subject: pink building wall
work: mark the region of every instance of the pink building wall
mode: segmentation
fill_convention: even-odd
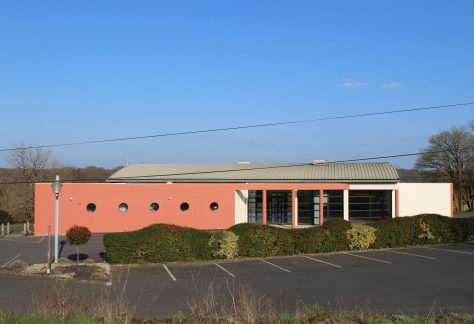
[[[73,225],[87,226],[93,233],[119,232],[136,230],[153,224],[160,223],[172,224],[200,229],[227,229],[235,224],[235,190],[242,190],[275,190],[347,190],[350,186],[346,184],[208,184],[138,184],[104,183],[75,184],[65,183],[62,188],[59,201],[59,233],[63,234]],[[55,197],[51,189],[51,184],[43,183],[35,185],[35,235],[46,235],[50,224],[52,234],[54,230]],[[88,212],[86,206],[93,202],[96,206],[96,211],[92,213]],[[179,209],[182,202],[189,203],[190,209],[184,212]],[[119,212],[119,206],[122,202],[128,205],[128,212]],[[155,202],[159,204],[159,210],[155,212],[150,211],[150,204]],[[210,210],[210,206],[215,201],[220,207],[215,211]]]
[[[59,200],[59,233],[63,234],[73,225],[87,226],[92,232],[113,232],[130,231],[142,228],[154,223],[165,223],[202,229],[223,229],[234,225],[234,191],[231,187],[219,185],[207,184],[108,184],[71,184],[65,183],[62,188]],[[49,184],[36,184],[35,191],[35,235],[46,235],[50,224],[52,232],[54,228],[55,199]],[[90,203],[94,203],[97,207],[95,212],[91,213],[87,211],[86,206]],[[119,212],[118,205],[125,202],[128,206],[128,212]],[[155,212],[150,211],[150,205],[153,201],[159,204],[159,210]],[[190,206],[189,210],[184,212],[179,209],[182,202],[187,202]],[[217,202],[220,207],[215,211],[211,211],[210,206],[211,202]]]

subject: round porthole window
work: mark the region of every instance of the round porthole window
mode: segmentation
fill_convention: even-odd
[[[189,208],[189,204],[185,202],[183,202],[180,206],[181,211],[187,211]]]
[[[218,203],[214,202],[213,201],[210,205],[211,212],[212,211],[217,211],[219,207]]]
[[[125,203],[121,203],[118,208],[120,212],[124,213],[128,211],[128,205]]]
[[[159,209],[159,204],[155,202],[154,202],[150,204],[150,211],[153,212],[157,212]]]
[[[96,210],[96,205],[93,203],[89,203],[86,207],[87,212],[92,213],[94,213]]]

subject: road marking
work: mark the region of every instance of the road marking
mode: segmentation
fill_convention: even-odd
[[[31,241],[27,241],[19,239],[18,240],[9,238],[0,238],[0,241],[10,241],[22,243],[34,244],[38,244],[42,242],[45,238],[45,236],[44,235],[41,239],[35,242]]]
[[[337,265],[324,261],[314,258],[307,256],[302,256],[305,258],[319,262],[335,267],[340,268],[342,269],[343,267]]]
[[[258,259],[263,262],[273,266],[282,270],[289,273],[291,272],[290,270],[286,269],[275,264],[260,258]]]
[[[422,255],[409,253],[397,251],[389,250],[384,250],[384,252],[394,253],[408,255],[418,257],[430,259],[435,259],[437,258]]]
[[[216,263],[213,264],[217,266],[217,267],[221,269],[234,278],[235,278],[235,275],[220,265]]]
[[[456,253],[465,254],[474,255],[474,253],[471,252],[459,251],[444,249],[428,247],[424,247],[427,249],[431,249],[436,250],[449,252]]]
[[[176,278],[174,276],[165,264],[163,264],[163,266],[164,268],[172,279],[174,281],[176,281]]]
[[[389,264],[391,264],[391,262],[378,259],[368,257],[355,254],[347,253],[343,253],[343,254],[352,256],[366,259],[375,261],[384,263]]]
[[[14,257],[9,260],[4,264],[0,267],[2,268],[5,267],[21,255],[21,253],[18,254]]]

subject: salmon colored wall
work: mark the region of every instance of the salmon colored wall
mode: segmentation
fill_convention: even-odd
[[[96,184],[75,184],[65,183],[62,188],[59,201],[59,233],[63,234],[73,225],[85,226],[95,233],[132,231],[157,223],[164,223],[201,229],[225,229],[235,225],[235,190],[341,190],[348,189],[349,185],[341,184],[171,184],[116,184],[112,183]],[[35,185],[35,235],[46,235],[50,224],[52,234],[54,231],[54,207],[55,199],[50,184],[44,183]],[[93,213],[89,213],[85,207],[90,203],[94,203],[98,209]],[[118,205],[125,202],[128,206],[128,211],[124,213],[118,211]],[[160,205],[158,212],[151,212],[149,208],[154,201]],[[187,202],[190,207],[188,211],[182,213],[180,206],[182,202]],[[212,202],[216,202],[220,205],[217,211],[211,211],[209,206]]]
[[[118,232],[136,230],[157,223],[165,223],[201,229],[223,229],[234,225],[234,192],[231,188],[225,189],[218,185],[168,184],[64,184],[61,191],[59,201],[59,231],[62,235],[74,224],[88,227],[93,232]],[[49,184],[37,184],[35,189],[35,235],[42,235],[47,234],[47,228],[50,224],[52,233],[54,228],[54,195]],[[89,203],[94,203],[98,209],[93,213],[87,212],[86,207]],[[150,212],[149,205],[154,202],[159,203],[159,210],[155,212]],[[119,203],[127,203],[128,211],[123,213],[118,210]],[[190,207],[188,211],[182,212],[179,205],[183,202],[187,202]],[[209,205],[213,202],[217,202],[219,207],[217,211],[211,211]]]

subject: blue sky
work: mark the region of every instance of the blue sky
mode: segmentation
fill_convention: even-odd
[[[91,140],[314,118],[474,101],[474,1],[119,1],[43,1],[0,1],[0,148]],[[414,152],[426,147],[429,136],[452,126],[462,126],[474,118],[474,106],[461,108],[216,133],[51,149],[53,156],[64,165],[114,167],[128,160],[132,163],[196,163],[248,161],[257,162],[308,162],[314,159],[336,160]],[[414,158],[388,160],[399,167],[412,167]],[[0,166],[7,166],[8,153],[0,153]]]

